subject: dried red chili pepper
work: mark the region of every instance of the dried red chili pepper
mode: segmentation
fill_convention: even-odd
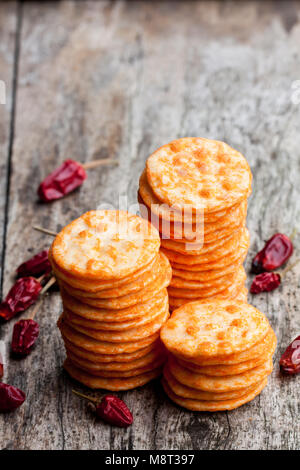
[[[0,378],[2,378],[4,374],[4,365],[2,355],[0,352]]]
[[[104,421],[110,424],[120,427],[126,427],[130,426],[133,422],[133,417],[130,411],[124,401],[113,395],[108,394],[103,397],[100,402],[96,399],[89,397],[78,392],[73,389],[73,393],[90,401],[95,405],[95,414],[99,417]]]
[[[61,198],[71,192],[81,185],[87,176],[85,170],[81,164],[71,159],[67,159],[55,170],[44,179],[40,185],[38,189],[38,194],[41,200],[45,202],[49,202]]]
[[[264,247],[261,251],[257,253],[252,262],[252,273],[260,273],[264,271],[271,271],[278,268],[284,264],[289,259],[293,252],[293,245],[291,239],[287,236],[280,233],[275,233],[266,243]]]
[[[31,318],[19,320],[14,326],[11,347],[12,351],[15,355],[23,357],[28,355],[31,351],[39,335],[39,325],[34,319],[35,315],[40,307],[42,302],[42,298],[36,305],[31,314]],[[56,282],[56,278],[52,277],[43,288],[41,292],[41,296],[46,293],[51,286]]]
[[[39,326],[37,322],[32,319],[22,319],[15,324],[13,330],[12,342],[11,347],[13,353],[19,356],[24,356],[28,355],[31,351],[39,335]]]
[[[17,274],[19,277],[30,276],[38,276],[44,274],[49,274],[51,271],[51,266],[48,257],[48,250],[43,250],[25,262],[20,265],[17,269]]]
[[[24,403],[26,396],[23,391],[13,386],[0,382],[0,412],[7,412],[12,411],[16,409]]]
[[[43,289],[39,281],[32,277],[24,277],[19,279],[18,279],[10,290],[5,299],[0,305],[0,318],[7,321],[14,317],[18,313],[24,311],[36,301],[40,292]]]
[[[300,372],[300,335],[292,341],[292,342],[287,348],[281,357],[280,362],[280,368],[283,373],[290,375],[296,374]]]
[[[254,279],[250,288],[250,292],[254,294],[257,294],[263,292],[268,292],[273,290],[277,288],[281,283],[281,277],[279,273],[263,272],[265,273],[258,274]]]
[[[64,161],[63,164],[46,177],[40,185],[38,189],[38,194],[41,200],[45,202],[49,202],[61,198],[75,189],[83,183],[87,176],[85,170],[105,165],[114,164],[118,161],[112,158],[107,159],[101,159],[82,164],[70,159]]]

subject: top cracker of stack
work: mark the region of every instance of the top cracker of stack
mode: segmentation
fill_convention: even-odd
[[[248,163],[240,153],[222,142],[199,138],[181,138],[161,147],[148,158],[145,169],[140,179],[139,198],[142,216],[150,220],[160,231],[162,251],[169,258],[173,271],[173,275],[169,290],[170,309],[174,309],[189,301],[206,299],[213,297],[245,299],[247,291],[244,286],[246,276],[242,265],[249,247],[249,234],[245,224],[247,212],[247,199],[251,191],[252,176]]]
[[[171,268],[167,258],[159,251],[160,239],[157,230],[142,218],[123,211],[89,211],[68,225],[58,234],[53,243],[49,255],[53,270],[59,284],[63,303],[63,312],[58,323],[66,347],[67,357],[64,367],[72,377],[91,388],[101,388],[111,390],[128,390],[144,384],[160,374],[165,357],[159,337],[160,328],[169,317],[167,287],[171,278]]]

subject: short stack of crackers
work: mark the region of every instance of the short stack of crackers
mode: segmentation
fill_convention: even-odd
[[[159,230],[161,237],[161,249],[170,261],[173,273],[172,280],[168,291],[171,310],[191,301],[218,297],[246,299],[247,291],[244,285],[246,277],[243,265],[249,246],[249,233],[245,225],[247,210],[247,199],[251,191],[252,175],[247,161],[239,152],[222,142],[200,138],[181,138],[161,147],[148,158],[145,169],[141,176],[138,196],[142,216],[150,220]]]
[[[276,345],[276,337],[265,315],[252,306],[242,301],[216,299],[212,301],[197,301],[188,303],[174,311],[171,317],[161,329],[161,338],[169,353],[168,361],[164,369],[163,386],[170,399],[179,405],[190,410],[201,411],[217,411],[234,409],[248,402],[260,393],[267,383],[267,378],[273,369],[272,358]]]
[[[128,390],[144,384],[160,375],[165,356],[159,337],[160,328],[167,321],[169,314],[167,287],[171,278],[171,268],[168,260],[164,254],[160,252],[160,238],[157,230],[142,218],[123,211],[103,211],[87,212],[64,228],[56,237],[52,245],[49,256],[54,272],[59,284],[63,305],[63,311],[58,323],[65,345],[67,356],[64,367],[72,377],[90,388],[113,390]]]

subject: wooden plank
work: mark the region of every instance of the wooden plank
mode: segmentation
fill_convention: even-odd
[[[0,111],[1,115],[0,126],[0,283],[2,286],[2,270],[4,259],[3,239],[5,238],[5,231],[8,205],[8,190],[10,166],[9,164],[11,151],[13,124],[12,112],[13,108],[13,96],[14,88],[13,83],[17,20],[17,7],[16,2],[2,2],[0,6],[0,101]]]
[[[289,233],[295,226],[299,231],[299,135],[297,131],[300,107],[292,103],[292,82],[300,78],[298,51],[300,30],[298,22],[300,5],[293,2],[236,3],[226,2],[126,2],[24,3],[19,75],[17,111],[5,270],[5,290],[9,287],[12,273],[18,263],[31,253],[48,245],[49,238],[31,231],[31,225],[37,223],[56,230],[83,212],[105,202],[117,205],[119,194],[128,195],[130,203],[135,202],[138,178],[148,154],[158,146],[178,136],[197,135],[224,140],[244,153],[251,164],[254,175],[253,195],[250,203],[248,223],[253,238],[248,262],[263,240],[278,230]],[[28,396],[25,404],[16,414],[1,416],[0,441],[6,449],[48,449],[298,449],[300,441],[300,431],[297,420],[299,381],[280,377],[277,365],[266,390],[252,403],[230,413],[190,413],[175,406],[165,396],[158,381],[138,390],[120,394],[134,411],[135,424],[128,430],[115,429],[95,421],[85,404],[71,394],[73,383],[61,370],[64,352],[55,322],[60,312],[59,295],[50,295],[38,315],[42,330],[37,349],[23,361],[10,360],[7,380],[26,390]],[[36,203],[36,186],[45,174],[67,157],[87,161],[99,157],[113,156],[119,159],[119,167],[94,170],[80,190],[63,200],[47,206]],[[276,362],[284,347],[299,331],[297,308],[299,302],[298,267],[291,273],[283,287],[276,292],[251,298],[252,302],[267,314],[278,335],[279,345]],[[8,344],[12,325],[5,329]],[[296,253],[299,249],[299,236],[296,240]]]

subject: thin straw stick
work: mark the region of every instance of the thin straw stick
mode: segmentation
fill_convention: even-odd
[[[55,277],[51,277],[47,284],[45,285],[41,291],[40,296],[41,296],[39,300],[35,306],[29,318],[33,320],[35,316],[42,304],[44,294],[48,291],[48,290],[56,281]]]
[[[118,160],[114,159],[98,159],[100,160],[96,160],[82,164],[82,165],[84,169],[90,169],[95,168],[99,166],[103,166],[113,164],[118,164]]]
[[[56,232],[49,230],[39,226],[33,226],[33,229],[38,231],[52,236],[56,236],[57,234]]]
[[[45,294],[50,287],[56,282],[56,279],[53,275],[48,282],[43,288],[41,291],[41,295]]]
[[[293,263],[285,268],[281,273],[279,273],[282,277],[286,275],[286,273],[293,269],[295,266],[296,265],[299,263],[300,259],[300,258],[298,259]]]
[[[73,389],[72,388],[72,393],[73,393],[79,396],[80,397],[84,398],[90,401],[90,402],[97,403],[98,403],[98,400],[95,398],[88,396],[77,391]]]
[[[30,319],[33,320],[37,312],[41,306],[42,304],[42,299],[40,299],[38,303],[35,306],[33,310],[31,316],[30,314]]]

